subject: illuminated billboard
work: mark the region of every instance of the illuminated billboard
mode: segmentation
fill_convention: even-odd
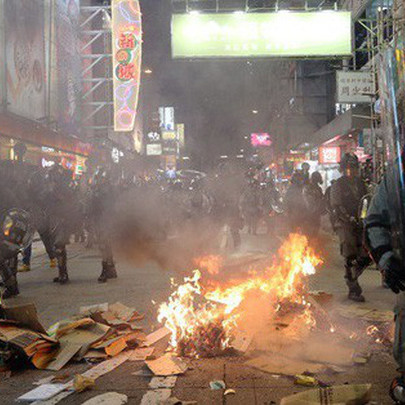
[[[350,55],[352,51],[352,29],[350,12],[323,11],[315,12],[285,12],[267,13],[224,13],[202,14],[175,14],[172,18],[172,58],[253,57],[306,57],[339,56]]]
[[[45,60],[45,22],[44,18],[45,12],[44,2],[40,0],[14,0],[4,2],[4,19],[5,27],[1,27],[4,32],[4,55],[5,61],[6,101],[5,105],[10,112],[29,119],[43,119],[46,115],[46,79],[48,75]]]
[[[324,146],[319,148],[319,163],[322,164],[336,164],[340,162],[341,158],[341,149],[340,147],[330,146]]]
[[[251,135],[251,144],[253,147],[270,146],[272,145],[272,141],[271,136],[267,133],[254,133],[252,134]]]
[[[114,131],[132,131],[134,128],[139,91],[140,80],[142,37],[141,14],[138,0],[112,0],[112,9],[113,73],[114,97]]]

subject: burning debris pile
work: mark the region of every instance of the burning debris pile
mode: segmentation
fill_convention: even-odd
[[[208,282],[203,282],[201,272],[197,270],[193,272],[192,276],[185,278],[183,284],[177,286],[172,279],[174,291],[167,302],[160,305],[158,312],[158,321],[164,324],[172,333],[170,342],[171,348],[180,355],[203,357],[216,355],[231,347],[236,331],[240,328],[246,310],[246,302],[258,302],[264,298],[269,305],[268,319],[273,322],[274,326],[288,326],[284,320],[288,317],[289,333],[296,327],[313,328],[316,322],[312,312],[312,305],[308,297],[308,290],[306,282],[309,275],[315,274],[315,268],[322,262],[309,246],[305,236],[292,233],[280,248],[272,264],[262,271],[251,271],[244,280],[233,280],[225,285]]]

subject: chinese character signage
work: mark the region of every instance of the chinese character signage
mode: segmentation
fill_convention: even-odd
[[[138,100],[140,81],[142,38],[141,14],[138,0],[112,0],[112,7],[113,69],[114,97],[114,131],[132,131],[134,127]]]
[[[337,102],[340,103],[352,104],[361,103],[370,103],[375,92],[375,82],[372,72],[338,71],[336,75],[337,81]]]
[[[321,11],[315,12],[231,13],[179,14],[174,14],[172,18],[172,58],[251,57],[299,57],[350,56],[352,51],[352,25],[350,12]]]
[[[319,163],[322,164],[336,164],[340,162],[341,158],[341,149],[340,147],[330,146],[324,146],[319,148]]]

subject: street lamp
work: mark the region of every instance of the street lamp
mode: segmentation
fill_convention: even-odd
[[[253,115],[254,114],[258,114],[258,110],[252,110]]]

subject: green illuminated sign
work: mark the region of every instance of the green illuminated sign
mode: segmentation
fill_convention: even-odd
[[[172,57],[177,58],[248,57],[314,57],[350,55],[352,50],[352,39],[351,12],[324,11],[316,12],[281,12],[274,13],[178,14],[172,16]]]

